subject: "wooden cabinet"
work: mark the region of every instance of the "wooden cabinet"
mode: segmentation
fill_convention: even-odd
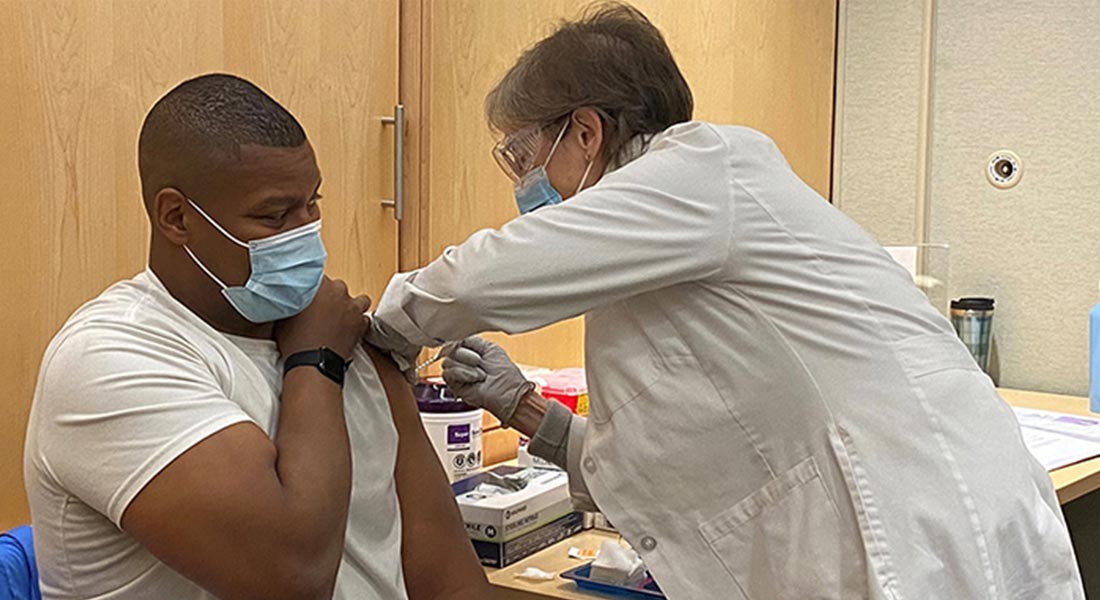
[[[588,2],[575,0],[407,0],[402,4],[421,36],[403,39],[403,49],[421,65],[419,74],[403,73],[403,97],[413,104],[415,118],[425,128],[416,142],[418,220],[402,229],[420,242],[416,249],[402,248],[406,266],[425,263],[480,228],[500,226],[517,215],[509,180],[501,173],[489,153],[494,141],[483,117],[483,97],[526,47],[553,31],[556,22],[578,15]],[[697,119],[755,127],[773,137],[799,175],[827,198],[830,184],[836,5],[834,0],[638,0],[634,3],[661,29],[694,93]],[[551,367],[582,365],[582,325],[577,319],[503,341],[517,361]]]
[[[160,95],[187,77],[211,71],[230,71],[252,80],[291,110],[302,122],[316,150],[323,175],[324,240],[330,255],[330,274],[347,279],[351,288],[378,295],[397,266],[397,228],[391,211],[378,202],[393,193],[393,128],[381,122],[397,102],[398,0],[278,0],[0,0],[0,105],[0,132],[0,189],[4,189],[0,273],[0,390],[0,529],[28,520],[22,485],[22,446],[26,420],[44,347],[72,311],[116,280],[131,276],[145,267],[149,231],[138,184],[136,140],[144,113]]]

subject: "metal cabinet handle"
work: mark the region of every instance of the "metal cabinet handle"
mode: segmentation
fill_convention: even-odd
[[[405,130],[404,107],[401,103],[394,106],[394,117],[381,117],[382,124],[394,124],[394,199],[381,199],[381,205],[394,208],[394,219],[400,222],[403,218],[404,212],[403,158],[404,150],[404,138]]]

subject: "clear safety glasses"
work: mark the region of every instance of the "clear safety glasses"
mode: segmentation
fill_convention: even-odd
[[[502,170],[514,183],[518,183],[533,169],[538,166],[535,162],[540,151],[548,137],[547,132],[551,126],[539,125],[533,125],[520,130],[505,137],[494,146],[492,153],[494,158]],[[564,133],[566,128],[562,127],[554,143],[555,148]]]

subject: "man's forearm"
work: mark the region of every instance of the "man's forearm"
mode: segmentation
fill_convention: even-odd
[[[277,449],[276,470],[283,489],[287,511],[295,520],[284,525],[300,534],[295,541],[304,545],[303,551],[313,556],[318,569],[330,571],[333,583],[343,549],[351,487],[351,454],[344,413],[342,389],[315,369],[306,366],[290,370],[284,379],[278,427],[274,441]]]

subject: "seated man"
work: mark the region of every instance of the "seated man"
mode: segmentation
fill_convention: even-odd
[[[290,113],[254,85],[231,75],[207,75],[182,83],[158,101],[146,117],[139,139],[139,168],[152,234],[148,268],[132,279],[119,282],[76,311],[49,345],[43,360],[27,434],[25,472],[44,598],[192,600],[213,598],[316,599],[486,598],[488,587],[468,540],[442,470],[419,421],[409,387],[389,362],[368,353],[360,342],[368,298],[350,296],[344,283],[325,278],[318,201],[321,176],[303,129]]]

